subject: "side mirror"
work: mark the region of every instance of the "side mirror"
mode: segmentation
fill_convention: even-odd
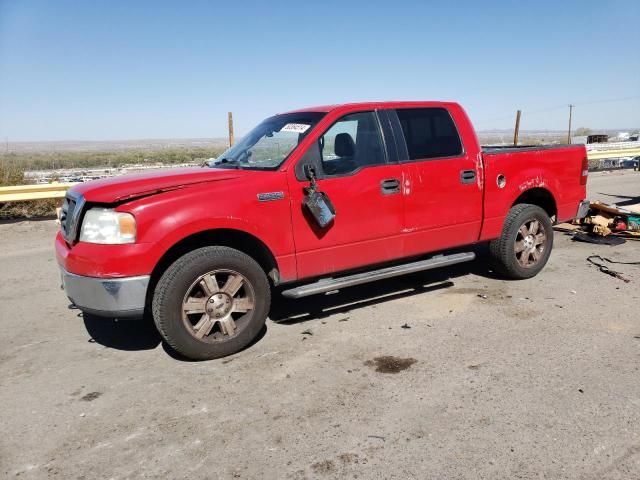
[[[318,225],[322,228],[324,228],[331,224],[334,220],[336,215],[336,211],[331,201],[326,193],[313,190],[308,190],[303,200],[303,205]]]
[[[311,181],[312,178],[316,180],[319,170],[320,172],[321,158],[318,142],[314,142],[308,149],[297,163],[295,167],[295,172],[297,180],[302,181]]]
[[[306,179],[310,180],[310,181],[315,179],[316,178],[316,174],[314,166],[310,164],[304,164],[303,167],[303,172],[306,178]]]

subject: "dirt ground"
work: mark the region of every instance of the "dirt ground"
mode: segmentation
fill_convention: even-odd
[[[566,234],[556,233],[554,251],[546,269],[534,279],[518,282],[499,280],[487,268],[483,249],[474,263],[344,290],[337,294],[292,301],[277,298],[264,335],[246,350],[222,360],[198,363],[181,360],[164,348],[152,325],[142,322],[117,322],[84,317],[71,307],[61,291],[52,246],[56,225],[52,220],[0,224],[0,425],[0,474],[8,478],[191,478],[199,478],[524,479],[640,479],[640,265],[611,265],[632,279],[630,284],[604,274],[586,262],[587,255],[598,254],[622,261],[640,261],[640,241],[612,247],[573,242]],[[589,197],[610,202],[640,198],[640,173],[592,174]]]

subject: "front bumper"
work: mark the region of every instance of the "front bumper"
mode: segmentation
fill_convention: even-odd
[[[576,216],[575,218],[580,219],[584,218],[587,214],[589,210],[590,206],[590,201],[588,200],[583,200],[579,205]]]
[[[140,276],[117,278],[100,278],[77,275],[60,268],[62,281],[62,286],[71,302],[84,312],[100,316],[116,318],[135,318],[143,315],[150,276],[146,275]]]

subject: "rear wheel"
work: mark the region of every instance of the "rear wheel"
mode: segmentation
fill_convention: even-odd
[[[237,250],[226,247],[205,247],[193,251],[176,260],[164,273],[156,286],[152,307],[154,320],[161,335],[172,348],[186,357],[198,360],[218,358],[232,354],[242,349],[254,339],[263,327],[270,308],[270,287],[264,271],[251,257]]]
[[[517,279],[531,278],[541,271],[547,262],[553,246],[553,231],[550,218],[544,210],[536,205],[520,204],[512,207],[505,220],[501,237],[490,243],[490,251],[497,271],[508,278]]]

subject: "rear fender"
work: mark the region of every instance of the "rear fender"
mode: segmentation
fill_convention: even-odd
[[[487,173],[485,184],[485,217],[480,237],[481,241],[497,238],[501,235],[504,221],[509,211],[521,196],[534,189],[542,189],[548,192],[557,204],[555,192],[559,191],[559,181],[545,174],[544,169],[534,168],[526,169],[519,171],[504,172],[497,169],[485,166]],[[504,177],[504,185],[500,186],[502,177]]]

